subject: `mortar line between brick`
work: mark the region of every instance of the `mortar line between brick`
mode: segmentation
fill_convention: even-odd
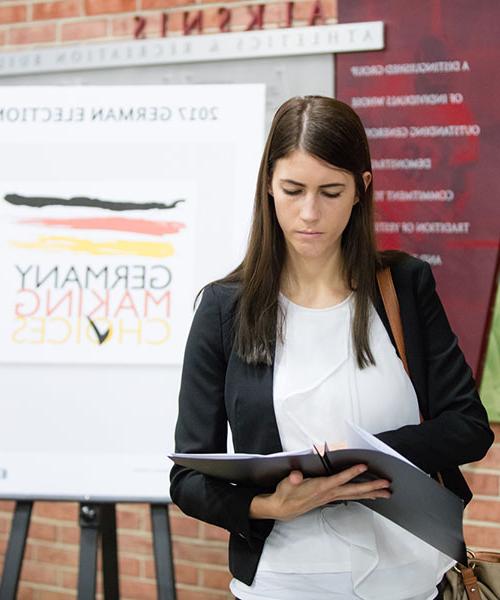
[[[500,529],[500,524],[492,522],[477,520],[464,519],[463,521],[464,525],[468,525],[472,526],[481,527],[492,529]]]
[[[488,496],[490,495],[478,494],[474,494],[474,497],[472,502],[475,500],[480,500],[494,502],[500,502],[500,496],[496,495]]]

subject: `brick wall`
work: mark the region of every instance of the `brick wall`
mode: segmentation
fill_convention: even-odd
[[[0,2],[0,50],[6,51],[79,42],[127,39],[132,39],[136,15],[147,17],[144,33],[148,37],[159,37],[164,21],[163,14],[168,14],[168,35],[178,35],[182,32],[184,11],[190,11],[192,18],[197,10],[204,10],[204,32],[217,31],[218,7],[226,5],[233,7],[230,31],[245,30],[249,19],[248,2],[227,0],[212,5],[206,0],[105,0],[7,1]],[[76,597],[79,530],[77,526],[78,506],[74,503],[40,503],[35,504],[21,579],[20,600],[63,600]],[[226,558],[227,532],[184,516],[174,507],[171,513],[178,600],[219,600],[232,597],[227,591],[229,579]],[[118,505],[118,534],[121,594],[124,599],[156,599],[149,511],[146,505]],[[468,544],[474,549],[500,550],[500,424],[495,429],[496,443],[483,462],[463,468],[466,475],[476,497],[466,512],[465,531]],[[13,502],[0,502],[0,565],[1,569],[11,523]],[[286,23],[285,3],[280,1],[274,4],[267,2],[264,20],[265,27],[282,26]],[[312,7],[312,1],[296,6],[294,24],[306,25]],[[327,22],[335,22],[336,0],[322,0]]]
[[[219,8],[224,5],[230,5],[232,9],[229,31],[245,30],[249,22],[251,1],[229,0],[225,2],[212,2],[206,0],[97,0],[10,1],[2,0],[0,4],[0,50],[17,50],[32,46],[42,47],[86,41],[97,41],[131,39],[136,25],[135,16],[147,17],[143,34],[147,37],[160,37],[163,26],[167,28],[168,36],[182,34],[184,19],[183,14],[189,10],[188,22],[192,21],[198,11],[203,12],[203,29],[205,33],[218,32],[218,25],[220,21]],[[286,26],[286,0],[276,2],[265,2],[264,27]],[[294,8],[294,25],[306,25],[314,3],[306,0]],[[327,23],[336,21],[336,0],[323,0],[323,14]]]
[[[495,433],[495,442],[484,459],[477,463],[463,467],[463,472],[474,494],[474,499],[466,508],[464,529],[467,545],[472,548],[500,551],[500,424],[493,424],[492,427]]]
[[[23,566],[18,600],[64,600],[76,597],[77,573],[79,550],[78,505],[74,503],[57,503],[39,502],[34,505]],[[227,532],[184,516],[176,507],[171,507],[171,526],[173,537],[178,600],[219,600],[232,597],[227,591],[230,578],[227,567]],[[120,596],[124,599],[156,599],[156,589],[149,506],[140,504],[118,505],[117,515],[120,581]],[[0,501],[0,566],[1,570],[9,532],[14,502]],[[98,583],[98,597],[102,598],[100,577]]]

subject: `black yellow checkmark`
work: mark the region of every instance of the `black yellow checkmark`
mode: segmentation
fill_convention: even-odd
[[[88,315],[87,318],[94,331],[95,332],[98,339],[98,342],[100,345],[104,343],[108,337],[111,331],[111,327],[108,328],[105,332],[101,333],[94,322],[93,321]]]

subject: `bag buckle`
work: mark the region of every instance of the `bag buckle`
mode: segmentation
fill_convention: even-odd
[[[471,550],[467,549],[468,567],[470,567],[473,571],[476,565],[475,561],[476,557],[475,553]],[[453,568],[457,573],[461,573],[461,568],[457,565],[460,563],[456,563],[453,567]]]

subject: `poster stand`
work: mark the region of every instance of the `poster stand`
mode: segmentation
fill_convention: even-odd
[[[102,545],[102,568],[104,597],[108,600],[120,599],[119,586],[116,523],[116,502],[104,503],[80,503],[79,522],[81,533],[78,584],[78,600],[94,600],[96,591],[97,559],[98,542],[100,538]],[[172,549],[169,520],[169,504],[150,504],[158,600],[175,600],[176,596]],[[16,504],[0,584],[0,599],[5,600],[15,600],[16,596],[33,505],[33,501],[19,500]]]

